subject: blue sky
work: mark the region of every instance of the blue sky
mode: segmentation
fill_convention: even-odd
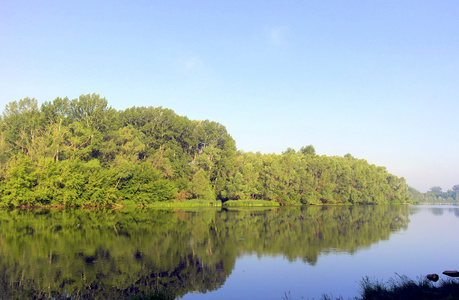
[[[458,0],[444,1],[381,1],[142,1],[41,1],[3,0],[0,7],[0,108],[4,108],[7,103],[27,97],[35,97],[40,103],[60,97],[77,98],[80,94],[96,93],[107,98],[112,108],[123,109],[133,106],[162,106],[193,119],[208,119],[223,124],[236,141],[239,150],[267,153],[280,153],[290,146],[295,149],[312,144],[318,154],[342,156],[347,153],[377,165],[386,166],[390,173],[406,178],[408,184],[422,191],[438,185],[446,191],[459,182],[459,4]]]

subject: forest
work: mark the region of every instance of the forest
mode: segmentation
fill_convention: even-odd
[[[282,205],[323,204],[373,204],[406,203],[412,201],[404,179],[388,173],[385,167],[377,166],[347,154],[342,157],[318,155],[311,144],[298,150],[288,148],[281,154],[268,154],[245,152],[236,148],[236,143],[223,125],[210,120],[192,120],[176,114],[170,109],[159,107],[133,107],[123,110],[117,110],[109,106],[106,99],[96,94],[86,94],[77,99],[59,98],[45,102],[40,106],[35,98],[27,98],[7,104],[0,119],[0,207],[64,206],[68,207],[132,205],[151,205],[162,202],[181,202],[197,199],[214,203],[232,200],[267,200],[277,202]]]
[[[459,184],[454,186],[445,192],[443,192],[441,187],[437,186],[432,186],[426,193],[422,193],[415,189],[411,187],[408,188],[409,193],[414,202],[419,203],[439,204],[446,203],[457,203],[459,200]]]

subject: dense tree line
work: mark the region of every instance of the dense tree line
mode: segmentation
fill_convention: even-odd
[[[415,189],[409,186],[409,191],[410,195],[415,202],[426,203],[455,203],[459,202],[459,184],[454,186],[450,189],[445,192],[443,192],[441,187],[437,186],[431,187],[426,193],[422,193]]]
[[[238,168],[234,180],[228,187],[228,192],[235,191],[231,197],[241,199],[247,198],[273,200],[285,204],[310,204],[333,203],[368,204],[399,203],[407,202],[409,198],[405,180],[388,173],[385,168],[372,165],[362,159],[356,159],[349,155],[342,157],[317,156],[312,145],[301,149],[297,152],[292,149],[288,149],[282,155],[254,153],[239,153],[236,164]]]
[[[197,121],[175,114],[172,110],[160,107],[134,107],[119,111],[111,108],[105,98],[94,94],[81,96],[77,99],[60,98],[44,103],[39,107],[37,100],[28,98],[7,104],[0,120],[0,206],[68,205],[75,206],[103,206],[124,203],[149,204],[160,201],[184,201],[189,199],[222,200],[255,199],[276,201],[284,205],[291,204],[348,203],[356,204],[375,203],[399,203],[410,201],[405,180],[388,173],[385,168],[368,164],[365,160],[356,159],[349,155],[342,157],[317,156],[313,146],[302,147],[299,152],[289,148],[282,154],[245,153],[236,149],[235,143],[222,124],[210,121]]]

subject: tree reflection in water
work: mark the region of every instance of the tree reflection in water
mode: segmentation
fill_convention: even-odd
[[[409,221],[408,206],[316,206],[312,207],[287,207],[270,210],[245,209],[218,210],[214,209],[170,210],[141,209],[128,211],[112,210],[78,210],[0,211],[0,294],[2,298],[63,298],[72,297],[113,299],[146,294],[156,290],[168,289],[176,298],[194,291],[203,293],[220,288],[232,272],[237,257],[248,253],[260,255],[282,255],[291,260],[300,259],[306,263],[314,265],[322,253],[333,251],[353,253],[381,240],[388,239],[391,233],[407,227]]]

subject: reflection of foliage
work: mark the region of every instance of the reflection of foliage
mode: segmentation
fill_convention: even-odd
[[[388,239],[392,232],[408,226],[408,206],[357,206],[353,207],[337,206],[316,207],[286,208],[279,211],[253,211],[245,214],[229,212],[222,214],[228,227],[228,234],[232,235],[240,249],[249,252],[254,252],[260,254],[281,254],[291,260],[300,259],[311,264],[315,264],[319,255],[332,249],[337,249],[342,252],[355,253],[359,248],[367,247],[382,239]]]
[[[265,255],[283,255],[291,260],[300,259],[314,265],[320,254],[335,249],[352,253],[390,236],[390,232],[407,227],[408,208],[404,206],[371,206],[367,207],[317,207],[235,211],[229,210],[218,211],[214,209],[204,210],[137,210],[129,212],[106,210],[89,211],[81,210],[62,211],[46,210],[33,212],[21,211],[0,212],[0,297],[5,298],[59,298],[73,295],[84,298],[123,298],[165,289],[172,291],[174,297],[180,297],[191,291],[206,292],[220,287],[232,271],[237,256],[249,252]]]
[[[18,211],[0,213],[1,255],[0,267],[2,271],[2,298],[27,298],[31,295],[47,297],[50,292],[53,296],[76,295],[83,297],[108,298],[146,293],[165,287],[173,287],[174,296],[181,296],[192,290],[203,292],[214,289],[222,284],[233,267],[234,259],[212,248],[212,233],[209,229],[215,217],[214,211],[200,213],[198,217],[180,221],[176,213],[165,211],[137,211],[133,213],[124,213],[116,211],[81,211],[44,211],[37,213]],[[230,265],[225,265],[229,258]]]
[[[444,211],[442,208],[437,208],[433,207],[435,208],[430,208],[429,210],[433,215],[442,216]]]
[[[459,209],[458,208],[454,208],[456,209],[453,209],[453,211],[456,217],[459,217]]]

